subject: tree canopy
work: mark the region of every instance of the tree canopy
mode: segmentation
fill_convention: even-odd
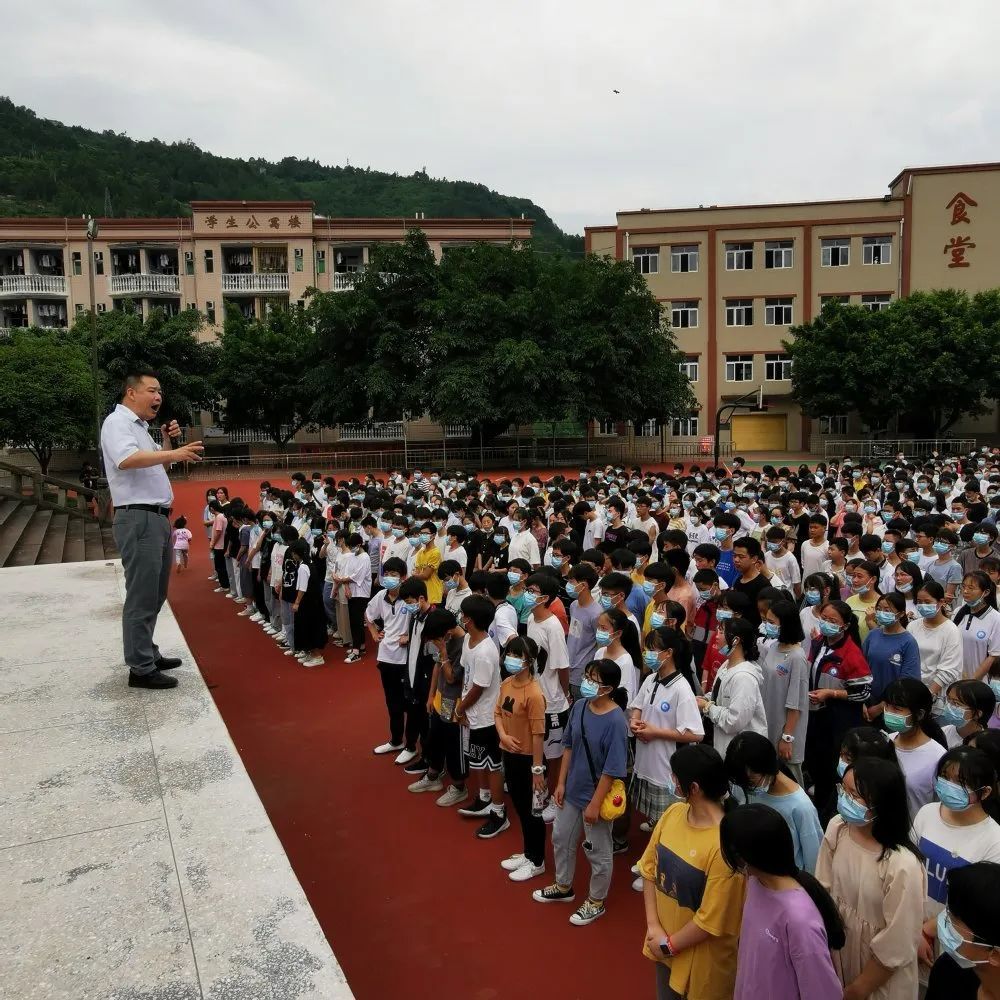
[[[951,289],[914,293],[874,313],[862,307],[828,303],[812,323],[793,327],[784,347],[792,361],[792,395],[809,417],[856,411],[873,430],[882,430],[893,420],[903,419],[921,436],[936,437],[948,431],[963,415],[977,416],[988,412],[1000,395],[1000,371],[995,360],[1000,354],[1000,292],[992,290],[971,295]]]

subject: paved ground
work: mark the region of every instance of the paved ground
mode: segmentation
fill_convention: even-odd
[[[158,637],[164,652],[183,656],[179,688],[164,694],[127,689],[121,658],[120,620],[123,583],[119,564],[97,562],[3,570],[0,574],[0,895],[0,997],[23,1000],[338,1000],[352,996],[169,608],[161,615]]]

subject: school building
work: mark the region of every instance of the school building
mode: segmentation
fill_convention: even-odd
[[[720,437],[737,451],[823,451],[823,440],[863,435],[856,415],[842,413],[807,419],[790,399],[791,371],[782,347],[791,325],[809,322],[831,298],[877,311],[912,291],[950,287],[972,292],[1000,286],[1000,163],[905,168],[889,182],[887,195],[856,200],[618,211],[616,225],[585,228],[587,251],[633,262],[667,312],[699,403],[698,411],[670,423],[668,437],[682,441],[713,434],[717,408],[762,385],[767,412],[737,413]],[[996,440],[1000,427],[996,410],[985,418],[965,420],[952,430],[954,436]]]

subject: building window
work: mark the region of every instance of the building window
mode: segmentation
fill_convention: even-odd
[[[786,269],[793,267],[793,241],[789,240],[765,241],[765,269]]]
[[[104,274],[104,256],[103,251],[94,251],[94,273],[99,276]]]
[[[787,381],[791,380],[792,362],[786,355],[778,353],[769,353],[765,355],[765,379],[769,381]]]
[[[870,311],[875,312],[883,310],[888,308],[891,302],[891,293],[878,293],[874,294],[863,294],[861,297],[861,306]]]
[[[658,273],[659,267],[658,268],[659,247],[641,247],[633,249],[633,263],[639,273],[644,274],[653,274]]]
[[[206,249],[204,252],[204,265],[205,273],[209,274],[214,272],[214,254],[212,250]]]
[[[84,311],[84,305],[81,303],[75,303],[75,313],[80,316]]]
[[[698,436],[698,415],[692,415],[685,418],[673,418],[671,422],[671,435],[676,437],[687,436]]]
[[[296,272],[302,272],[304,265],[304,251],[300,248],[294,249],[294,268]]]
[[[693,245],[671,246],[671,271],[676,273],[695,272],[699,271],[699,245]]]
[[[185,275],[194,275],[194,251],[185,251],[184,257],[185,261]]]
[[[192,302],[187,302],[185,308],[186,311],[192,311],[196,310],[196,304]]]
[[[850,257],[850,238],[845,238],[821,239],[821,266],[830,267],[848,266]]]
[[[72,261],[72,273],[75,275],[82,275],[82,256],[81,252],[73,252],[71,257]]]
[[[726,270],[750,270],[753,266],[753,243],[725,243],[725,262]]]
[[[326,254],[325,250],[321,249],[316,251],[316,270],[318,274],[324,274],[326,270]]]
[[[753,299],[731,299],[726,301],[726,325],[732,327],[753,325]]]
[[[819,423],[820,433],[826,435],[846,435],[848,431],[848,418],[846,414],[823,416],[819,417]]]
[[[659,435],[659,422],[655,419],[650,419],[640,423],[636,422],[636,436],[641,437],[655,437]]]
[[[677,301],[671,302],[671,325],[675,328],[693,328],[698,326],[698,301]]]
[[[821,295],[820,298],[821,309],[831,303],[837,303],[845,306],[850,305],[850,295],[835,295]]]
[[[892,236],[873,236],[871,237],[863,237],[862,241],[863,253],[863,264],[868,265],[890,264],[891,258]]]
[[[105,303],[98,303],[96,307],[96,312],[99,314],[105,313],[107,308]]]
[[[206,301],[206,306],[205,310],[207,323],[216,324],[216,310],[214,301]]]
[[[791,325],[793,321],[793,300],[789,298],[765,298],[765,325]]]
[[[687,359],[679,363],[678,367],[681,374],[686,376],[690,382],[696,383],[699,378],[699,360],[695,358],[691,359]]]
[[[612,419],[608,419],[599,421],[598,428],[598,432],[600,435],[613,436],[617,434],[617,428],[616,421]]]
[[[738,355],[726,355],[726,381],[732,382],[747,381],[753,381],[753,354],[740,354]]]

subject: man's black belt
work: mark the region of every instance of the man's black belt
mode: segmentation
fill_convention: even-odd
[[[159,514],[163,516],[167,517],[171,514],[172,508],[153,504],[145,504],[137,503],[135,504],[128,504],[120,506],[116,506],[114,510],[141,510]]]

